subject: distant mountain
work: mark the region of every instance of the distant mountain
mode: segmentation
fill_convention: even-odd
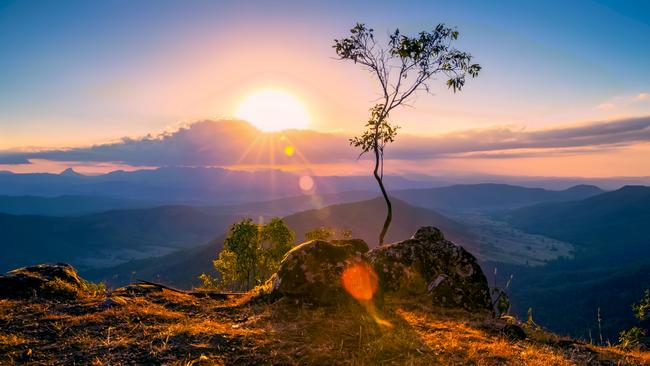
[[[156,169],[127,172],[117,171],[101,175],[88,176],[69,171],[64,174],[35,173],[31,174],[0,174],[0,195],[21,196],[25,195],[42,196],[59,196],[63,195],[86,196],[105,196],[133,200],[198,205],[235,204],[260,201],[293,196],[299,196],[306,193],[327,194],[348,191],[376,190],[376,184],[371,176],[313,176],[314,188],[308,192],[303,192],[299,185],[300,175],[277,170],[241,171],[218,168],[200,168],[166,167]],[[428,187],[430,183],[410,180],[397,176],[387,176],[385,182],[396,189]]]
[[[83,175],[77,172],[72,168],[68,168],[66,169],[60,173],[60,175],[65,176],[78,177],[82,177]]]
[[[44,262],[67,261],[81,268],[110,266],[136,258],[159,256],[183,248],[191,247],[225,232],[225,228],[238,218],[228,215],[211,215],[191,207],[181,206],[165,206],[147,209],[109,211],[104,213],[75,217],[52,217],[28,215],[16,215],[0,214],[0,232],[2,236],[2,244],[0,248],[0,272],[19,266]]]
[[[516,227],[529,232],[541,234],[581,246],[585,255],[608,255],[608,260],[636,259],[650,254],[650,187],[642,186],[626,186],[621,189],[578,201],[549,203],[541,204],[512,211],[502,217]]]
[[[530,188],[503,184],[485,183],[483,184],[455,185],[446,187],[400,190],[394,191],[392,195],[411,204],[423,207],[456,211],[463,210],[498,210],[522,207],[544,202],[554,202],[579,200],[605,192],[596,186],[582,185],[576,186],[560,191],[555,191],[538,188]]]
[[[248,215],[252,217],[265,216],[277,216],[281,217],[305,210],[314,209],[319,209],[334,204],[359,201],[376,197],[379,193],[371,191],[345,191],[345,192],[325,194],[302,194],[298,196],[287,197],[273,200],[232,205],[213,206],[201,207],[202,210],[212,214],[229,214]]]
[[[214,271],[212,263],[221,249],[224,237],[220,236],[201,246],[183,250],[161,257],[133,261],[111,268],[86,271],[85,275],[96,280],[103,279],[114,285],[129,282],[134,276],[137,278],[159,280],[179,286],[188,287],[198,284],[198,277],[201,273]],[[321,226],[352,229],[354,237],[365,239],[371,247],[376,246],[378,234],[384,219],[385,207],[381,197],[372,200],[334,205],[318,209],[301,212],[285,217],[285,221],[290,228],[295,231],[297,243],[304,241],[305,232]],[[388,242],[402,240],[411,236],[420,226],[433,225],[441,228],[447,237],[464,246],[473,253],[479,249],[474,246],[472,238],[466,234],[463,226],[431,210],[411,206],[399,200],[393,200],[394,219],[386,238]]]
[[[598,331],[597,312],[601,310],[603,334],[607,338],[614,341],[619,331],[634,324],[630,304],[639,300],[645,288],[650,288],[650,199],[650,186],[627,186],[618,190],[601,194],[579,201],[546,203],[518,209],[497,216],[524,231],[540,234],[575,244],[574,259],[555,261],[539,268],[522,267],[500,263],[495,265],[501,268],[501,273],[515,273],[515,278],[510,294],[517,313],[523,317],[530,306],[536,311],[536,321],[557,331],[588,339],[590,333],[595,340]]]
[[[0,196],[0,212],[9,214],[20,215],[68,216],[75,216],[111,210],[124,209],[132,209],[159,206],[159,203],[132,200],[117,198],[97,196],[64,196],[50,197],[28,196]]]
[[[365,240],[370,247],[376,247],[378,240],[379,232],[384,223],[386,208],[383,198],[377,198],[365,201],[333,205],[317,210],[310,210],[294,214],[286,217],[284,222],[296,232],[297,240],[304,240],[304,236],[307,231],[321,226],[352,230],[353,236]],[[393,198],[392,202],[393,210],[393,219],[384,242],[393,242],[403,240],[411,236],[419,227],[433,225],[439,227],[447,237],[461,245],[466,246],[469,251],[477,252],[478,248],[472,246],[473,242],[462,225],[432,210],[413,206],[403,201]]]

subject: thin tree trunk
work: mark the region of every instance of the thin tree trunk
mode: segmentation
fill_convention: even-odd
[[[379,245],[382,245],[384,243],[384,239],[391,222],[392,218],[392,206],[383,183],[383,178],[378,173],[380,161],[380,155],[378,147],[374,147],[375,159],[375,165],[373,174],[380,188],[385,201],[387,206],[387,215],[381,232],[379,238]]]

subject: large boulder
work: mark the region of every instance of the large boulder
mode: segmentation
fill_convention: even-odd
[[[368,246],[363,240],[354,239],[350,240],[337,240],[329,242],[320,240],[308,241],[297,246],[287,253],[281,262],[278,270],[269,281],[272,297],[286,297],[321,305],[335,304],[350,298],[343,289],[341,277],[345,269],[355,264],[364,262],[363,254],[368,251]]]
[[[34,266],[19,268],[6,273],[0,277],[0,298],[28,298],[32,297],[67,298],[75,297],[81,290],[85,288],[85,282],[78,275],[76,270],[71,265],[63,263],[55,264],[43,264]]]
[[[446,239],[439,229],[432,227],[423,227],[418,230],[412,238],[399,242],[377,247],[368,252],[366,256],[378,275],[380,287],[383,293],[399,293],[405,296],[424,296],[431,299],[433,305],[447,307],[464,308],[470,310],[486,310],[491,311],[491,302],[487,280],[483,273],[474,256],[461,247]]]

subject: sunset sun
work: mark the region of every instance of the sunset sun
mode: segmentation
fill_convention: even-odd
[[[236,110],[235,117],[248,121],[258,128],[266,132],[275,131],[279,131],[287,129],[301,129],[306,128],[309,123],[310,118],[306,108],[302,102],[295,96],[282,90],[269,89],[254,92],[247,96],[241,101]]]

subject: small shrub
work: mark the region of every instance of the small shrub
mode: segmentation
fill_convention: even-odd
[[[629,349],[637,347],[641,344],[642,340],[646,334],[645,330],[638,327],[633,327],[628,330],[624,330],[620,332],[619,337],[619,344],[621,348],[625,349]]]
[[[632,308],[637,319],[641,321],[645,320],[650,317],[650,289],[646,289],[643,297],[639,302],[632,305]]]
[[[217,288],[221,289],[247,291],[255,286],[264,283],[276,271],[283,257],[294,245],[295,234],[286,225],[281,218],[273,218],[266,224],[258,224],[247,218],[230,226],[229,230],[222,249],[217,259],[213,261],[213,266],[220,276],[214,277],[204,272],[199,278],[205,288]]]
[[[41,287],[41,293],[44,297],[53,298],[65,299],[70,300],[76,299],[80,297],[80,292],[78,288],[67,282],[55,277],[54,279],[45,283]]]
[[[642,346],[646,346],[650,344],[650,337],[646,337],[647,334],[647,330],[639,327],[633,327],[628,330],[624,330],[619,333],[619,346],[624,349],[628,349]],[[643,298],[637,303],[632,304],[632,309],[635,316],[638,320],[642,322],[650,318],[650,289],[646,289]]]
[[[84,281],[84,286],[85,290],[88,294],[92,296],[105,295],[107,291],[106,285],[103,282],[95,283],[88,281]]]
[[[216,289],[221,287],[221,281],[219,278],[211,276],[211,275],[206,273],[202,273],[199,277],[199,279],[202,283],[202,287],[208,289]]]

